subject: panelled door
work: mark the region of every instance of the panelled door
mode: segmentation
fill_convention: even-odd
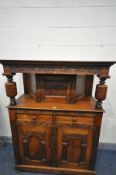
[[[85,117],[85,118],[65,116],[57,116],[57,119],[56,119],[58,127],[57,149],[58,165],[58,166],[66,168],[80,168],[86,169],[88,168],[90,159],[92,142],[92,135],[93,119],[91,118]]]
[[[51,144],[51,116],[49,115],[41,115],[23,114],[17,114],[17,125],[19,136],[19,146],[21,159],[23,164],[39,165],[50,166],[51,160],[51,152],[50,148]]]

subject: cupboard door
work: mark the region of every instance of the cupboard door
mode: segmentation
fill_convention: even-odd
[[[92,140],[92,133],[93,133],[91,129],[85,128],[79,128],[79,125],[73,124],[73,125],[65,122],[64,126],[62,122],[61,126],[59,123],[58,132],[58,137],[57,146],[58,146],[57,150],[58,156],[57,154],[58,160],[58,166],[60,166],[66,168],[77,168],[88,169],[89,165],[90,158],[91,154]],[[70,126],[72,125],[72,127]],[[87,127],[87,125],[85,126]]]
[[[17,126],[19,135],[19,144],[20,154],[22,162],[22,163],[26,164],[35,165],[41,165],[48,166],[50,165],[51,157],[50,143],[51,139],[51,125],[48,121],[48,123],[45,121],[39,123],[39,121],[33,122],[32,122],[29,120],[26,121],[26,119],[21,120],[22,116],[19,116],[19,118],[17,122]],[[44,121],[44,117],[43,115],[43,119]],[[40,118],[42,118],[41,116]],[[47,118],[46,116],[45,118]]]

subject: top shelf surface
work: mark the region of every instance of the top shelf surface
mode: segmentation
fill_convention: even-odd
[[[69,111],[74,111],[91,112],[104,112],[104,110],[102,109],[97,109],[95,108],[96,102],[94,98],[93,97],[85,96],[79,100],[74,104],[70,104],[61,102],[61,99],[57,100],[57,102],[53,102],[55,101],[56,101],[56,100],[49,98],[47,101],[43,102],[37,102],[28,95],[23,95],[17,99],[17,105],[15,106],[8,106],[8,108],[15,109],[25,109],[46,110],[44,109],[48,110],[57,111],[57,110],[64,111],[64,110]]]

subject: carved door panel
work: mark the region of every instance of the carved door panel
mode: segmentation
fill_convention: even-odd
[[[79,126],[78,124],[66,123],[66,121],[63,125],[63,123],[58,123],[59,127],[58,128],[58,135],[57,148],[58,166],[60,166],[66,168],[77,168],[88,169],[91,154],[92,140],[92,130],[86,127],[84,129],[84,126],[79,128]],[[63,117],[63,121],[65,120]]]
[[[43,122],[38,120],[37,120],[34,122],[27,118],[27,119],[22,118],[22,116],[21,115],[17,121],[17,125],[19,136],[19,143],[20,155],[22,162],[22,163],[34,165],[40,165],[49,166],[51,161],[51,152],[50,148],[51,138],[51,124],[44,121]],[[30,116],[29,117],[30,119]],[[44,120],[44,117],[43,118]]]

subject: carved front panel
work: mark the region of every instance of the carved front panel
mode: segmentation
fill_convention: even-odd
[[[38,121],[37,123],[29,120],[26,121],[26,118],[24,121],[24,116],[20,116],[21,119],[19,120],[19,114],[18,116],[17,125],[19,136],[19,144],[20,154],[22,162],[22,163],[34,165],[42,165],[49,166],[51,161],[51,152],[50,148],[51,138],[51,127],[49,122],[47,124],[47,121],[42,122],[41,120],[40,124]],[[48,119],[49,121],[49,116],[48,115]],[[24,115],[23,113],[22,115]],[[45,118],[46,120],[46,117]]]
[[[58,153],[57,151],[58,157],[58,165],[62,167],[73,168],[87,169],[89,165],[91,153],[92,143],[93,123],[92,118],[85,117],[85,118],[82,117],[82,123],[80,120],[80,116],[78,120],[76,117],[74,122],[70,116],[70,124],[69,122],[69,118],[67,117],[62,118],[62,122],[61,123],[61,118],[59,115],[57,121],[59,127],[58,128],[58,149],[57,147]],[[85,121],[85,125],[83,122],[83,121]]]

